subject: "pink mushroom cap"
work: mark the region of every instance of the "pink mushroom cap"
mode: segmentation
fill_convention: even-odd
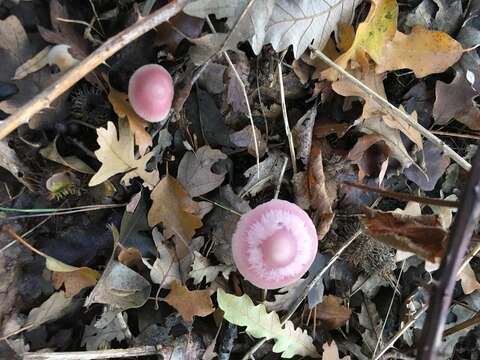
[[[261,205],[243,215],[238,223],[232,239],[232,250],[235,263],[239,271],[246,279],[259,288],[268,289],[277,289],[293,283],[300,279],[309,269],[315,258],[318,246],[318,239],[315,227],[307,213],[296,205],[287,201],[275,199]]]
[[[150,122],[160,122],[166,118],[170,111],[173,99],[174,93],[173,81],[170,75],[166,69],[160,65],[156,64],[149,64],[143,66],[136,70],[129,80],[128,95],[130,103],[136,113],[141,117]]]

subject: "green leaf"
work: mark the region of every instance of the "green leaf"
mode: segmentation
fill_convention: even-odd
[[[252,336],[258,338],[275,339],[275,344],[272,350],[277,353],[282,353],[281,358],[290,358],[296,355],[313,357],[318,358],[320,357],[313,343],[313,339],[303,330],[299,328],[295,329],[292,322],[288,321],[282,327],[278,314],[274,312],[267,313],[265,306],[262,304],[255,306],[250,298],[245,294],[239,297],[225,293],[222,289],[217,289],[217,300],[220,307],[224,312],[224,318],[235,325],[246,326],[246,332]]]

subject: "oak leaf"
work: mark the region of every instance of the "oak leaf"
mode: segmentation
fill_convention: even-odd
[[[165,236],[167,239],[176,234],[177,255],[181,258],[188,253],[188,246],[196,230],[202,226],[202,221],[198,215],[199,207],[198,203],[194,202],[179,182],[169,175],[166,175],[158,184],[151,193],[151,198],[153,202],[148,214],[148,222],[151,227],[161,223],[165,230]]]
[[[137,159],[135,158],[134,145],[134,137],[126,123],[120,121],[119,126],[118,137],[116,128],[112,121],[107,123],[107,128],[98,128],[97,131],[98,136],[97,141],[101,148],[94,152],[100,162],[101,160],[102,165],[96,174],[90,179],[89,186],[95,186],[105,181],[114,175],[121,173],[126,173],[121,180],[125,185],[129,185],[131,179],[138,176],[144,180],[144,186],[152,188],[158,183],[159,175],[157,170],[150,172],[146,171],[146,164],[154,154],[151,152]]]
[[[193,278],[195,286],[202,282],[204,278],[207,284],[212,282],[218,277],[220,273],[223,273],[224,278],[228,279],[230,272],[235,268],[231,265],[210,265],[208,258],[202,256],[199,252],[195,251],[193,264],[191,265],[192,269],[188,274],[189,278]]]
[[[443,72],[458,61],[462,55],[464,50],[460,44],[446,33],[437,31],[431,31],[419,26],[414,26],[410,34],[407,35],[397,31],[392,40],[386,43],[383,53],[379,58],[373,60],[377,63],[376,72],[379,73],[407,68],[412,70],[417,78],[421,78],[434,73],[439,73]]]
[[[185,321],[193,321],[194,316],[204,317],[214,312],[213,304],[211,298],[212,291],[208,289],[206,290],[197,290],[191,291],[175,281],[171,286],[171,290],[164,300],[166,302],[177,310]]]
[[[149,123],[138,115],[133,109],[127,99],[128,98],[127,94],[120,92],[110,87],[108,98],[115,112],[122,122],[127,118],[131,131],[133,132],[136,145],[138,145],[140,154],[144,155],[148,148],[152,146],[152,136],[144,129],[148,127]]]
[[[281,353],[281,358],[290,358],[295,355],[308,356],[316,358],[320,357],[313,343],[313,339],[303,330],[299,328],[295,329],[292,321],[287,321],[282,327],[278,314],[274,312],[267,313],[264,303],[256,306],[246,294],[240,297],[225,293],[221,288],[217,290],[217,299],[219,306],[224,312],[224,318],[228,321],[239,326],[245,326],[247,333],[256,338],[266,338],[266,340],[275,339],[275,344],[272,350],[277,353]]]
[[[335,342],[336,341],[331,340],[333,341],[329,345],[327,342],[322,345],[323,349],[322,360],[351,360],[350,356],[346,356],[341,359],[340,359],[338,351],[338,348]]]

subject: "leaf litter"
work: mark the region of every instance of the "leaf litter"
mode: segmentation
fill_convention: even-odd
[[[324,2],[313,0],[230,1],[194,0],[153,32],[123,46],[121,50],[59,97],[1,143],[2,222],[12,227],[2,229],[0,260],[5,276],[0,292],[6,295],[5,307],[0,307],[1,333],[0,352],[13,359],[29,352],[82,352],[159,345],[159,355],[194,359],[239,358],[247,354],[259,359],[307,356],[328,360],[375,358],[381,351],[392,357],[414,357],[423,324],[422,317],[405,326],[428,301],[429,279],[436,278],[456,216],[455,209],[423,202],[427,199],[459,201],[468,175],[435,143],[424,138],[419,129],[371,97],[372,90],[406,113],[469,162],[478,142],[479,104],[478,4],[458,1],[426,0],[401,6],[394,0]],[[48,3],[8,2],[0,18],[0,55],[5,61],[0,73],[0,118],[5,119],[66,71],[63,65],[75,66],[116,33],[136,24],[144,3],[91,0],[88,4],[53,0]],[[319,240],[317,257],[306,275],[284,288],[266,291],[255,287],[238,273],[232,255],[231,240],[241,215],[276,197],[298,204],[314,222]],[[475,253],[460,271],[438,358],[469,359],[479,355],[477,341],[480,305],[480,272],[475,234],[470,250]],[[172,76],[175,87],[174,109],[163,123],[150,123],[137,115],[128,100],[128,79],[135,70],[146,63],[160,63]],[[314,52],[321,51],[370,89],[366,91],[323,62]],[[282,107],[284,102],[296,152],[293,165]],[[74,181],[52,192],[52,180],[67,172]],[[384,189],[382,194],[345,186],[344,181]],[[16,237],[33,252],[24,256],[8,234]],[[63,49],[58,63],[50,62],[55,44]],[[404,331],[393,347],[386,346],[397,331]],[[283,99],[276,67],[282,62]],[[27,18],[35,10],[35,27]],[[343,247],[359,231],[358,239]]]

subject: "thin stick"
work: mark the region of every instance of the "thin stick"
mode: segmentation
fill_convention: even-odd
[[[274,195],[274,199],[277,199],[279,195],[281,188],[281,184],[282,186],[283,179],[286,169],[287,164],[288,162],[288,158],[286,157],[285,156],[284,161],[280,174],[279,179]]]
[[[357,231],[335,254],[326,265],[315,277],[308,285],[300,297],[296,301],[290,309],[288,313],[282,318],[281,325],[283,326],[291,317],[295,312],[311,291],[322,278],[323,276],[337,260],[340,256],[353,242],[361,233],[361,231]],[[253,356],[253,355],[266,341],[266,339],[262,339],[255,344],[243,357],[242,360],[246,360]]]
[[[258,141],[255,130],[256,129],[253,118],[246,88],[241,78],[230,57],[226,51],[222,51],[223,55],[227,61],[237,80],[242,90],[242,92],[247,108],[247,113],[250,123],[252,130],[252,136],[253,136],[257,168],[257,177],[260,178],[260,161]],[[217,33],[209,17],[207,15],[206,20],[208,25],[213,33]],[[254,0],[249,3],[253,5]],[[232,31],[236,31],[233,28]]]
[[[459,202],[455,201],[439,199],[423,197],[408,194],[404,193],[395,192],[358,183],[346,181],[343,182],[343,184],[351,187],[357,188],[369,192],[378,193],[383,195],[387,197],[393,198],[405,201],[413,201],[418,203],[437,206],[441,206],[453,208],[458,208]]]
[[[434,290],[430,297],[430,310],[428,311],[423,330],[417,359],[432,360],[438,357],[437,350],[441,341],[456,281],[456,275],[462,264],[462,260],[468,249],[469,244],[477,223],[477,221],[480,216],[480,151],[478,151],[473,159],[473,166],[464,192],[462,195],[461,205],[454,220],[453,229],[450,233],[448,244],[439,269],[438,282],[434,284]]]
[[[163,350],[161,346],[139,346],[141,347],[136,347],[124,349],[112,349],[92,351],[64,352],[27,352],[23,354],[23,360],[80,360],[103,359],[139,357],[161,354],[167,356],[167,354],[171,355],[172,350],[162,351]]]
[[[290,152],[293,172],[295,174],[297,173],[296,160],[295,150],[293,141],[293,137],[289,126],[287,110],[286,106],[284,86],[283,82],[282,65],[282,61],[279,61],[278,68],[278,75],[280,88],[281,102],[282,111],[285,129],[289,145]]]
[[[325,63],[332,67],[366,93],[387,111],[395,117],[399,117],[408,123],[408,124],[436,146],[440,148],[443,152],[465,170],[468,171],[471,169],[471,165],[451,148],[428,130],[421,125],[410,116],[390,103],[390,102],[368,87],[333,61],[320,51],[311,47],[309,48],[316,53]]]
[[[480,140],[480,136],[471,134],[464,134],[449,132],[440,131],[436,130],[432,130],[434,131],[430,131],[434,134],[442,136],[447,136],[463,138]]]
[[[147,17],[145,17],[108,40],[77,65],[68,71],[55,82],[21,107],[13,114],[0,123],[0,139],[4,138],[22,124],[28,123],[29,119],[38,112],[50,106],[52,102],[98,66],[103,63],[114,54],[127,45],[156,26],[164,22],[182,10],[189,0],[176,0],[171,2]]]

